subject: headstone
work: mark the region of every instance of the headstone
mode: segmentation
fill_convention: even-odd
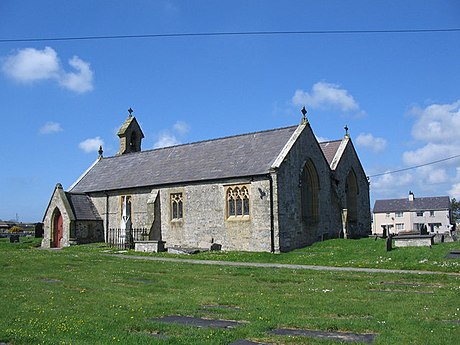
[[[42,238],[44,233],[43,224],[44,223],[36,223],[35,226],[35,238]]]
[[[392,250],[392,235],[390,234],[386,239],[386,250],[387,252]]]

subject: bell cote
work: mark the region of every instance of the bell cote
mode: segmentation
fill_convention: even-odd
[[[130,113],[128,117],[120,128],[117,134],[120,139],[120,148],[118,154],[120,155],[135,152],[141,152],[141,142],[144,137],[144,135],[136,119],[132,114],[133,110],[131,108],[127,111]]]

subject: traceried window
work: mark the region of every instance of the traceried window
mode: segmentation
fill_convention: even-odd
[[[435,215],[435,211],[431,210],[430,213],[430,217],[434,217]]]
[[[227,190],[226,200],[227,204],[227,217],[238,217],[249,216],[250,214],[249,192],[247,186],[236,186],[234,187],[229,187]]]
[[[183,197],[182,193],[172,193],[171,195],[170,193],[171,205],[171,220],[182,220],[183,218]]]
[[[395,212],[395,217],[403,217],[403,212]]]

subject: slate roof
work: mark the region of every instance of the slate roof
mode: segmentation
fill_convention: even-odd
[[[335,141],[331,141],[323,142],[319,143],[321,149],[329,165],[331,165],[337,151],[342,141],[343,140],[333,140]]]
[[[439,196],[437,197],[414,197],[414,201],[409,201],[409,198],[399,199],[394,199],[376,200],[374,206],[373,213],[382,213],[395,212],[414,211],[445,210],[450,208],[450,198],[447,196]]]
[[[179,183],[186,183],[200,181],[238,177],[262,175],[268,173],[271,166],[295,131],[297,126],[283,128],[240,135],[182,145],[115,156],[101,159],[91,168],[71,190],[72,193],[82,193]]]
[[[67,198],[77,220],[102,220],[91,200],[88,196],[84,194],[66,193]]]

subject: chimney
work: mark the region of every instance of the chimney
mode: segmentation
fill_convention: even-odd
[[[414,195],[412,191],[409,191],[409,201],[414,201]]]

